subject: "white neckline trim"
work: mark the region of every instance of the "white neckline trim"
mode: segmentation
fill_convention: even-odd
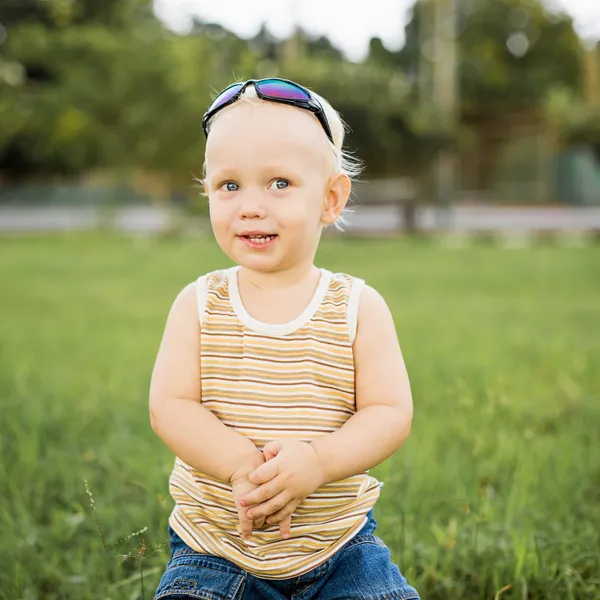
[[[288,335],[295,332],[307,323],[313,317],[323,300],[331,282],[332,273],[325,269],[320,269],[321,275],[318,285],[310,301],[303,311],[294,319],[286,323],[279,324],[267,323],[257,320],[249,314],[244,306],[239,292],[238,281],[238,276],[239,266],[235,266],[227,269],[227,275],[229,294],[230,300],[234,311],[242,323],[248,328],[258,333],[277,335]]]

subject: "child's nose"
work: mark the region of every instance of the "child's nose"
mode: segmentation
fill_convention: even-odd
[[[266,208],[260,194],[256,192],[246,192],[240,200],[240,204],[239,213],[241,218],[264,218],[266,215]]]

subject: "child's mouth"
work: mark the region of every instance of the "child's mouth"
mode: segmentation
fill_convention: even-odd
[[[276,239],[278,238],[278,234],[249,234],[237,236],[249,246],[253,248],[265,248],[271,246]]]

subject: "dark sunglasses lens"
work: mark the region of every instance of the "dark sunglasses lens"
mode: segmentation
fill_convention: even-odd
[[[309,94],[298,86],[290,83],[273,79],[268,80],[264,80],[256,85],[262,94],[276,98],[288,100],[309,100],[310,98]]]
[[[213,111],[221,106],[231,99],[240,89],[244,85],[241,83],[232,86],[223,91],[214,101],[210,107],[208,111]]]

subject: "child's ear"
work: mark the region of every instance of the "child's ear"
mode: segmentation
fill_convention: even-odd
[[[336,173],[330,180],[325,194],[321,217],[321,221],[324,225],[328,226],[334,223],[341,214],[345,207],[349,198],[351,190],[351,180],[346,174]]]

